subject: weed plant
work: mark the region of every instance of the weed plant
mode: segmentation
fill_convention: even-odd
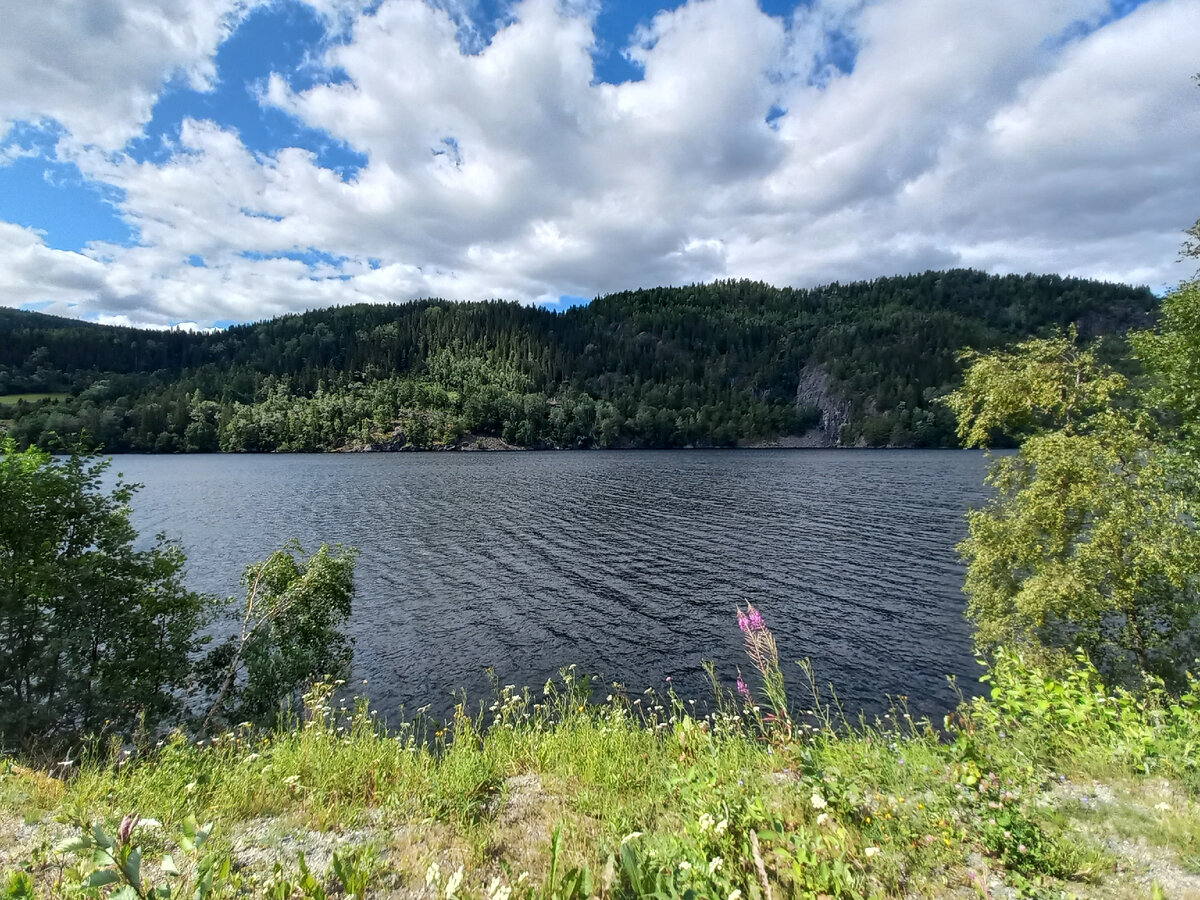
[[[1014,651],[1000,651],[987,673],[990,695],[962,704],[940,724],[913,720],[901,704],[881,720],[849,722],[817,689],[809,667],[812,701],[806,710],[787,704],[776,645],[758,609],[737,611],[754,670],[703,714],[671,691],[629,697],[618,686],[594,703],[592,685],[569,668],[538,691],[498,685],[492,702],[471,713],[464,699],[445,724],[419,714],[389,731],[364,701],[344,701],[345,683],[319,683],[305,696],[303,711],[267,731],[244,725],[203,741],[176,734],[154,747],[106,747],[38,773],[9,760],[0,778],[0,805],[14,834],[22,822],[41,822],[45,837],[24,844],[0,838],[7,898],[66,896],[139,900],[246,896],[322,900],[401,890],[410,896],[497,900],[601,897],[714,898],[725,900],[933,895],[956,890],[990,897],[1003,881],[1011,895],[1056,897],[1087,893],[1092,883],[1117,876],[1116,862],[1069,788],[1086,791],[1100,778],[1133,799],[1115,828],[1154,842],[1186,868],[1197,858],[1200,827],[1200,691],[1194,678],[1178,696],[1155,687],[1139,695],[1105,688],[1085,656],[1068,675],[1051,678]],[[299,850],[264,861],[259,849],[282,830]],[[302,845],[332,835],[327,859],[306,858]],[[1171,800],[1138,806],[1151,787]]]

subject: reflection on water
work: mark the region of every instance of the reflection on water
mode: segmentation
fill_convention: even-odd
[[[356,644],[356,672],[382,714],[431,703],[444,715],[457,688],[476,701],[488,693],[487,668],[503,682],[537,686],[570,662],[635,691],[671,682],[686,698],[709,696],[700,662],[710,658],[730,686],[744,660],[734,614],[735,603],[754,602],[774,630],[785,661],[810,656],[820,679],[833,682],[847,710],[879,711],[889,695],[907,695],[915,712],[939,716],[954,700],[944,676],[958,673],[969,690],[976,677],[954,545],[964,533],[963,511],[983,499],[984,457],[955,451],[649,451],[630,452],[118,457],[112,469],[146,485],[134,500],[134,523],[145,536],[159,531],[181,540],[189,559],[189,584],[200,590],[234,594],[242,567],[296,536],[311,551],[322,541],[350,543],[360,550],[352,631]],[[797,666],[784,664],[794,702],[803,702]]]

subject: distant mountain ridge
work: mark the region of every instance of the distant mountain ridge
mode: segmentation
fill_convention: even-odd
[[[797,290],[741,280],[614,293],[560,313],[506,302],[456,303],[436,300],[327,308],[201,334],[103,326],[26,311],[0,310],[0,394],[66,392],[69,398],[6,406],[0,413],[17,442],[52,446],[84,436],[109,452],[462,448],[503,444],[530,447],[648,447],[766,445],[954,446],[953,423],[937,398],[955,387],[960,376],[959,350],[993,347],[1075,323],[1083,336],[1118,335],[1149,323],[1158,302],[1148,289],[1043,274],[996,276],[970,270],[954,270]]]

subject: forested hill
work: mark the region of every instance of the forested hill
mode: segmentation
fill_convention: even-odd
[[[1158,301],[1143,288],[1051,276],[992,276],[965,269],[798,290],[740,280],[612,294],[562,313],[502,302],[357,305],[291,315],[204,335],[90,325],[40,314],[0,309],[0,395],[47,393],[50,398],[0,401],[0,424],[20,443],[53,447],[80,436],[108,451],[323,450],[347,447],[415,448],[487,445],[495,440],[532,447],[727,446],[789,437],[808,444],[953,446],[952,421],[937,399],[958,384],[960,349],[993,347],[1074,323],[1085,336],[1121,332],[1147,323]]]

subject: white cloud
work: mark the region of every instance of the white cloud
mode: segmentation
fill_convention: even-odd
[[[330,44],[325,64],[344,70],[351,80],[295,92],[281,75],[269,80],[261,99],[366,154],[368,165],[346,182],[301,149],[253,154],[232,131],[210,122],[185,121],[175,157],[160,165],[82,148],[75,134],[59,148],[89,175],[124,190],[122,213],[141,235],[138,248],[94,247],[79,255],[49,250],[32,231],[0,229],[1,304],[47,299],[142,322],[242,320],[333,303],[420,297],[546,299],[651,285],[743,276],[797,285],[964,264],[1001,271],[1051,271],[1165,285],[1184,275],[1174,263],[1181,232],[1200,212],[1192,185],[1200,164],[1200,95],[1189,81],[1200,40],[1200,0],[1153,0],[1117,22],[1103,24],[1108,1],[819,0],[787,22],[764,15],[751,0],[694,0],[654,18],[627,50],[645,78],[617,86],[593,83],[594,9],[527,0],[512,8],[515,19],[475,54],[460,50],[463,4],[434,7],[417,0],[386,0],[370,15],[349,3],[327,3],[330,20],[345,23],[347,42]],[[831,65],[830,33],[851,36],[859,54],[849,75]],[[139,117],[97,107],[92,133],[129,127]],[[312,269],[296,259],[245,257],[306,254],[311,249],[343,260]],[[765,119],[776,105],[788,111],[772,128]],[[212,77],[195,54],[196,78]]]
[[[4,4],[4,26],[0,31],[0,136],[14,120],[57,120],[77,141],[115,150],[137,134],[150,117],[155,99],[166,80],[176,75],[198,90],[207,88],[217,76],[212,58],[219,44],[252,3],[243,0],[55,0],[49,3],[19,2]]]

